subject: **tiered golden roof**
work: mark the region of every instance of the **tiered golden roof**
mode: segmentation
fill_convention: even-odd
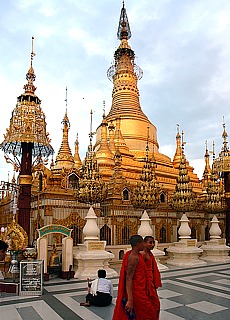
[[[148,137],[147,135],[146,156],[144,162],[144,163],[140,177],[140,181],[138,181],[136,186],[133,192],[132,199],[131,201],[134,207],[138,207],[144,209],[156,209],[158,206],[160,201],[159,197],[160,187],[158,182],[157,181],[155,171],[155,158],[149,159],[149,149],[148,142],[149,136]]]
[[[80,169],[80,175],[79,188],[76,190],[75,195],[79,202],[90,204],[94,204],[102,202],[106,198],[107,192],[107,187],[105,183],[102,179],[95,154],[93,151],[92,142],[93,133],[92,130],[92,110],[91,112],[91,116],[90,135],[89,133],[90,141],[87,153],[82,165]]]
[[[175,190],[170,200],[170,204],[172,208],[178,212],[184,212],[191,211],[195,210],[197,204],[197,200],[190,181],[190,177],[188,173],[188,171],[186,167],[186,158],[184,154],[184,146],[183,139],[182,137],[181,159],[179,167],[179,175],[177,179],[177,184],[175,188]],[[183,136],[183,131],[182,134]]]
[[[223,140],[223,144],[220,154],[219,152],[219,156],[214,162],[215,170],[217,170],[219,172],[230,172],[230,151],[228,145],[228,140],[227,142],[228,135],[226,131],[225,124],[224,122],[223,125],[223,132],[222,136]]]

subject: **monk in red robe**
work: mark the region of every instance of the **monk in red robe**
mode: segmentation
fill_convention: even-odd
[[[154,303],[154,299],[155,291],[151,281],[149,277],[148,270],[145,261],[140,253],[144,248],[144,242],[142,237],[138,235],[135,235],[130,238],[130,243],[132,247],[132,250],[127,252],[124,257],[120,273],[117,298],[113,316],[112,320],[127,320],[131,319],[140,320],[157,320],[159,314],[155,307]]]
[[[153,237],[151,236],[146,236],[144,239],[145,244],[145,248],[144,249],[141,253],[143,257],[146,264],[151,282],[155,293],[152,297],[153,299],[153,303],[157,312],[158,316],[159,317],[155,319],[159,319],[160,309],[160,301],[157,293],[157,289],[162,286],[160,274],[157,265],[155,258],[151,251],[154,247],[155,245],[155,241]]]

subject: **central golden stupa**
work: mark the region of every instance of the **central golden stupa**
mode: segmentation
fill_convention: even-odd
[[[75,143],[75,152],[72,154],[68,138],[70,123],[66,109],[63,121],[63,136],[57,156],[53,159],[49,168],[42,163],[38,163],[33,169],[31,215],[31,237],[30,242],[37,237],[36,229],[51,224],[59,224],[74,230],[72,234],[75,245],[83,242],[82,230],[85,224],[85,217],[89,209],[89,205],[93,205],[98,219],[97,223],[100,229],[100,240],[107,240],[107,245],[126,245],[131,235],[137,233],[143,210],[147,208],[155,238],[161,243],[177,241],[177,231],[185,202],[194,194],[195,202],[190,204],[189,217],[192,236],[200,241],[207,239],[210,224],[208,215],[203,209],[205,187],[208,183],[209,175],[204,176],[207,178],[206,185],[200,181],[187,160],[184,153],[183,132],[177,131],[175,153],[173,160],[159,152],[159,147],[157,139],[157,130],[142,110],[139,98],[138,81],[144,73],[135,63],[135,54],[128,42],[131,36],[126,10],[123,3],[117,33],[120,44],[114,55],[114,64],[109,69],[107,74],[113,85],[111,109],[107,115],[103,115],[102,120],[96,130],[96,142],[93,141],[92,119],[89,145],[85,159],[81,160],[79,154],[79,145],[78,137]],[[224,216],[220,214],[220,226],[224,231]],[[61,235],[55,235],[57,243],[61,243]],[[205,173],[210,171],[206,161]],[[81,124],[73,123],[76,127]],[[2,218],[3,209],[0,216]]]

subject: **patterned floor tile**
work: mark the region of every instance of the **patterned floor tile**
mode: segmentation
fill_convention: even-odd
[[[166,290],[162,289],[158,291],[158,296],[161,298],[165,298],[165,299],[174,297],[183,295],[180,293],[178,293],[174,291],[165,289]]]
[[[187,305],[187,307],[193,308],[194,309],[208,314],[212,314],[221,311],[226,310],[228,309],[222,306],[205,301],[201,301],[199,302]]]

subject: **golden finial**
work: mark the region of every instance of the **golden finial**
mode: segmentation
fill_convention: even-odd
[[[24,87],[26,93],[30,93],[34,94],[36,88],[33,83],[35,81],[36,77],[32,64],[33,59],[35,55],[34,50],[34,37],[32,37],[32,49],[30,57],[30,67],[26,75],[26,78],[28,82]]]
[[[32,45],[31,58],[31,68],[32,66],[32,62],[35,55],[36,55],[34,51],[34,38],[32,35]]]
[[[205,157],[209,157],[208,143],[206,139],[205,141],[205,144],[206,148],[205,153]]]
[[[67,86],[66,89],[66,99],[64,100],[66,103],[66,112],[67,110]]]
[[[179,124],[177,124],[177,134],[179,134]]]
[[[149,126],[147,126],[147,135],[146,148],[146,157],[149,150]]]
[[[212,152],[213,154],[213,162],[215,158],[215,150],[214,152],[215,147],[215,143],[214,140],[212,144],[213,148]]]
[[[92,150],[92,141],[93,135],[96,133],[92,131],[92,124],[93,112],[91,108],[90,115],[90,131],[89,135],[90,139],[90,145],[89,146],[91,152]]]
[[[103,120],[105,117],[105,100],[103,100]]]
[[[182,150],[182,154],[184,151],[184,139],[183,141],[184,137],[184,132],[183,129],[181,134],[182,136],[182,144],[181,142]]]
[[[93,112],[91,108],[90,115],[90,137],[92,137],[92,120]]]
[[[228,136],[227,132],[226,131],[226,127],[224,119],[224,115],[223,118],[223,125],[222,123],[223,127],[223,132],[222,137],[224,140],[224,146],[227,150],[227,140],[226,140]]]
[[[180,128],[179,124],[175,125],[177,126],[177,130],[176,139],[180,139],[181,138],[180,133],[180,131],[179,126]]]
[[[123,0],[123,5],[121,11],[119,23],[118,29],[117,36],[119,40],[125,39],[127,40],[131,38],[131,32],[130,28],[126,11],[124,2]]]

